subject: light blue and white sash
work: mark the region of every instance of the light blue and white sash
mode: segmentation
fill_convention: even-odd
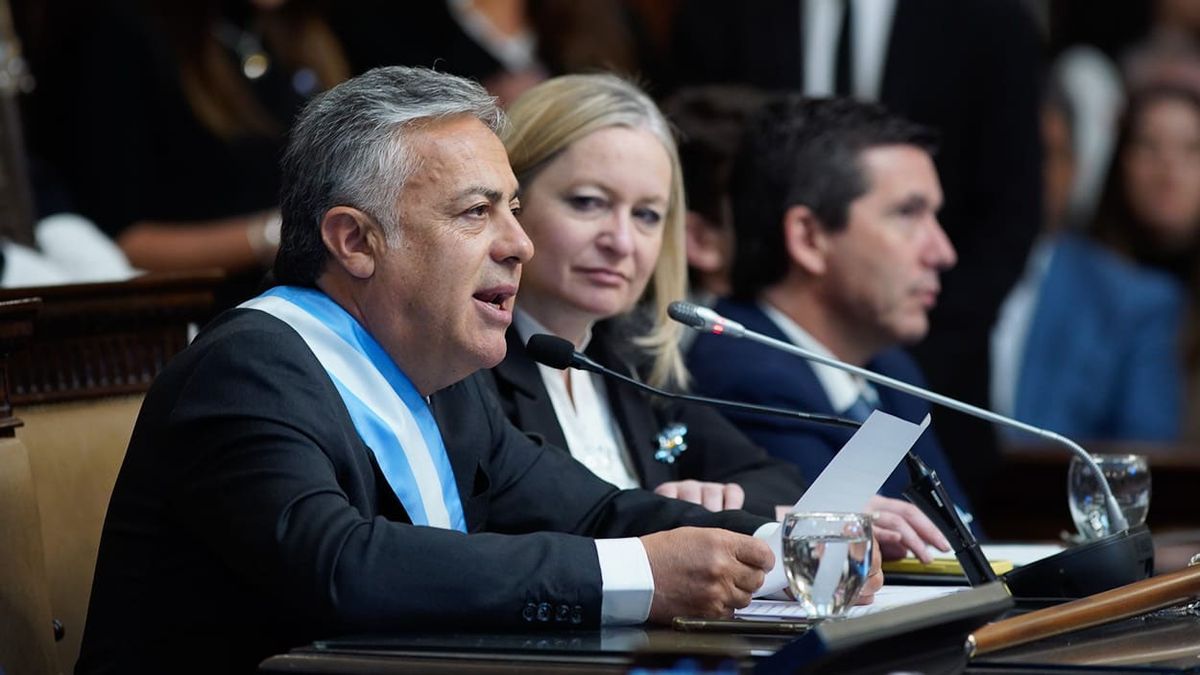
[[[415,524],[466,531],[460,497],[440,431],[425,399],[374,338],[348,313],[324,293],[314,289],[284,286],[273,288],[239,306],[265,312],[288,324],[301,336],[331,378],[346,405],[358,434],[373,453],[388,483]]]

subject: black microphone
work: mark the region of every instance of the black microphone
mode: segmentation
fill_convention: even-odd
[[[603,366],[575,349],[570,341],[549,334],[538,334],[530,337],[526,346],[527,353],[534,361],[556,369],[572,368],[589,371],[619,380],[646,392],[667,398],[732,410],[785,417],[812,423],[858,428],[860,423],[840,417],[737,402],[665,391]]]
[[[904,496],[921,510],[938,528],[951,544],[952,548],[968,582],[972,587],[998,580],[978,541],[964,523],[936,472],[928,467],[915,453],[909,451],[904,457],[911,485],[904,490]]]

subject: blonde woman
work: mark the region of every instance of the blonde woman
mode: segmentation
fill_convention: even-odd
[[[508,356],[491,372],[504,410],[517,427],[567,451],[601,477],[622,488],[643,487],[715,509],[740,508],[774,517],[778,506],[792,504],[804,490],[804,481],[792,464],[773,459],[710,408],[652,400],[629,386],[580,371],[559,371],[534,363],[523,346],[532,334],[549,333],[565,338],[604,366],[643,377],[656,386],[682,388],[688,379],[678,347],[678,327],[666,317],[666,305],[685,295],[684,202],[680,165],[670,127],[653,102],[635,86],[613,75],[569,75],[548,80],[525,93],[509,110],[510,122],[502,137],[521,187],[519,219],[535,247],[535,256],[524,266],[513,327],[508,332]],[[925,541],[946,544],[934,527],[909,504],[878,498],[885,553],[900,555],[910,547],[925,555]]]

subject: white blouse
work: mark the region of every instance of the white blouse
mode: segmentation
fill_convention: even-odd
[[[636,488],[640,486],[630,455],[608,401],[605,382],[600,375],[572,369],[563,371],[539,364],[538,369],[548,394],[571,455],[602,479],[622,489]],[[517,310],[514,315],[514,325],[523,343],[533,335],[549,332],[527,313]],[[585,348],[591,337],[589,333],[581,349]]]

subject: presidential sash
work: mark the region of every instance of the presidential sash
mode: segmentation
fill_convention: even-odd
[[[440,431],[425,399],[375,339],[346,311],[320,290],[282,285],[238,306],[263,311],[286,323],[299,334],[324,368],[341,396],[360,437],[372,452],[386,480],[415,524],[466,531],[460,497]]]

